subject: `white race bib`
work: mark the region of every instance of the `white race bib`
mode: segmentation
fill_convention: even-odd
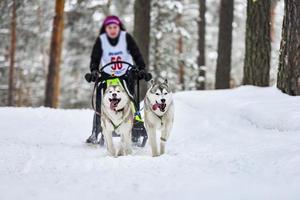
[[[133,60],[127,49],[126,35],[126,31],[121,31],[120,34],[118,42],[114,47],[110,44],[108,39],[106,33],[100,35],[100,38],[102,47],[103,55],[102,53],[101,63],[102,67],[111,62],[123,61],[128,63],[133,64]],[[103,69],[104,72],[113,76],[121,76],[125,74],[126,73],[129,66],[127,64],[119,63],[115,63],[117,64],[112,64],[108,66]]]

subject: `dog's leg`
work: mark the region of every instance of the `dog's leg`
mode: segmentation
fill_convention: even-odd
[[[160,155],[164,154],[165,152],[165,144],[167,140],[166,135],[167,135],[167,131],[166,127],[163,127],[161,131],[160,144]]]
[[[155,124],[157,124],[157,118],[153,112],[149,109],[149,105],[147,106],[146,102],[145,104],[146,107],[145,112],[145,127],[147,131],[148,137],[152,152],[152,156],[154,157],[159,156],[158,151],[156,138],[156,134],[157,128]]]
[[[120,135],[121,136],[118,150],[117,154],[120,156],[127,155],[132,153],[131,144],[131,134],[132,126],[131,126],[127,124],[122,124],[117,131]],[[120,132],[121,131],[123,132]]]
[[[161,131],[160,146],[160,155],[164,154],[165,152],[165,147],[166,143],[169,138],[172,127],[172,121],[169,122],[164,124],[164,126],[163,126]]]
[[[132,139],[131,141],[132,135],[132,127],[130,127],[126,133],[125,138],[125,152],[127,155],[132,154]]]
[[[149,140],[151,147],[152,152],[152,156],[155,157],[159,155],[158,152],[157,146],[156,135],[156,129],[153,127],[152,127],[148,129],[148,134]]]
[[[128,155],[132,153],[131,142],[131,136],[132,126],[128,126],[127,124],[124,124],[124,130],[122,134],[121,135],[121,145],[123,149],[122,148],[123,152],[123,155]]]
[[[125,155],[124,148],[125,150],[125,142],[124,141],[125,139],[123,134],[121,134],[120,142],[119,145],[117,154],[118,156],[122,156]]]
[[[163,155],[165,152],[165,144],[166,142],[162,140],[160,142],[160,155]]]
[[[117,157],[115,148],[114,147],[112,135],[112,132],[104,129],[103,132],[105,139],[106,144],[108,152],[112,155],[111,156]]]

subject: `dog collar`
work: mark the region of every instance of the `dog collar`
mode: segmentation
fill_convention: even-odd
[[[113,110],[116,112],[120,112],[124,111],[124,108],[117,110]]]

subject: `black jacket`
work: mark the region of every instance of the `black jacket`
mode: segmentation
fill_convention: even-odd
[[[135,63],[139,68],[140,70],[145,69],[145,63],[143,58],[137,45],[132,36],[128,33],[126,33],[127,49],[131,55]],[[92,71],[96,69],[97,71],[99,68],[99,66],[100,64],[103,51],[101,45],[101,41],[99,37],[97,37],[97,38],[94,45],[91,56],[90,69]],[[115,46],[118,43],[119,37],[118,37],[114,39],[108,38],[108,39],[111,45]]]

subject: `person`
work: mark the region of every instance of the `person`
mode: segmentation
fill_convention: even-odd
[[[107,64],[112,62],[123,61],[133,64],[133,60],[135,63],[138,67],[139,73],[145,80],[151,80],[151,74],[146,72],[146,68],[144,60],[136,43],[132,36],[127,32],[121,20],[116,16],[111,15],[106,17],[101,27],[99,36],[96,40],[92,52],[90,65],[91,77],[94,81],[99,75],[99,65],[103,66]],[[98,142],[98,136],[101,131],[100,115],[94,113],[92,133],[86,141],[88,143],[92,143],[94,144]],[[112,64],[112,67],[106,68],[109,70],[115,70],[114,72],[120,76],[127,71],[128,65],[120,63]],[[101,103],[101,90],[104,86],[97,87],[96,98],[96,109],[98,113],[100,113]],[[134,79],[131,77],[124,78],[128,88],[131,95],[134,94]]]

